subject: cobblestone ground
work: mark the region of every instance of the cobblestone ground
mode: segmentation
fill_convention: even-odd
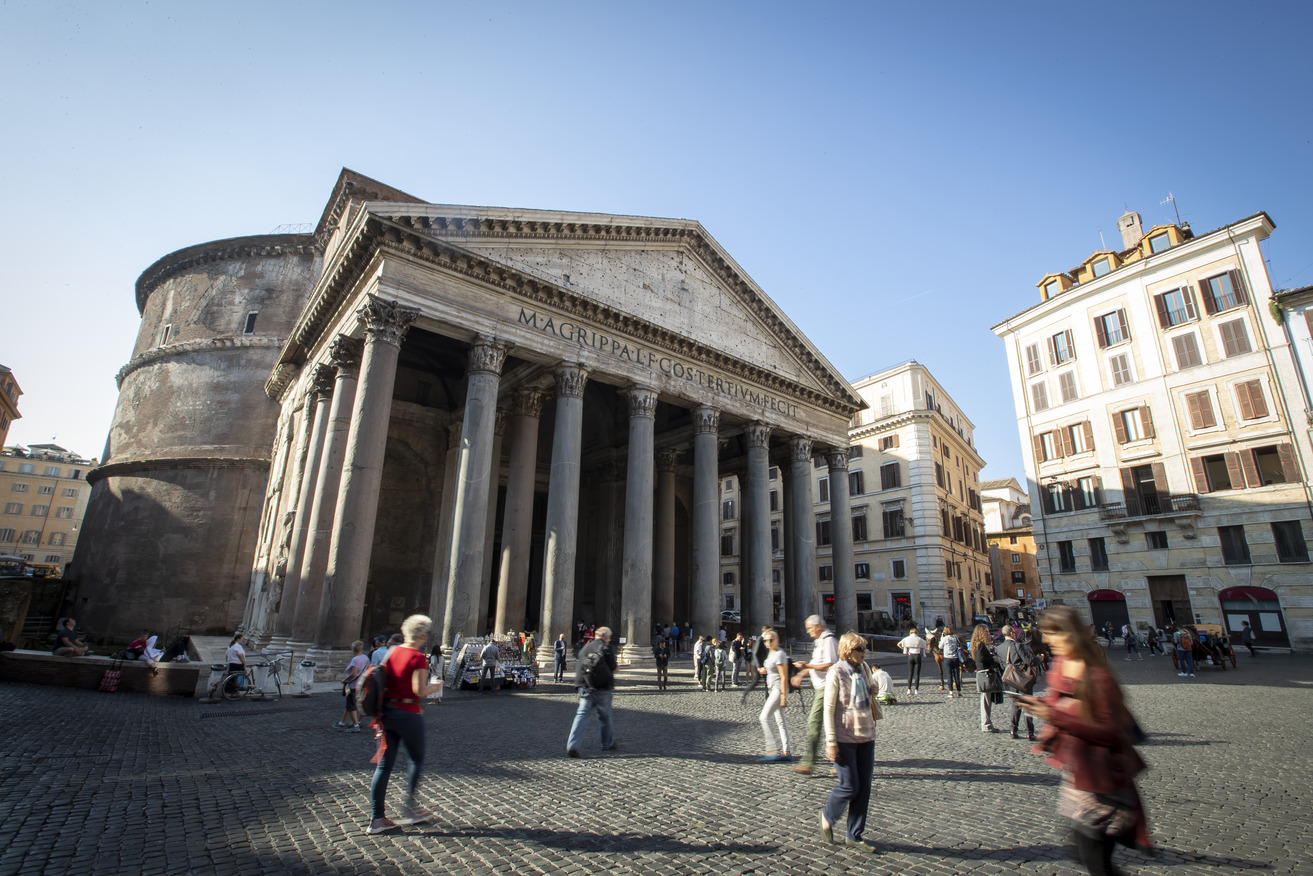
[[[558,873],[684,874],[688,873],[1075,874],[1054,818],[1056,776],[1020,741],[978,731],[976,697],[948,701],[931,682],[918,697],[891,707],[880,726],[868,838],[883,849],[875,859],[817,841],[816,820],[831,780],[798,776],[783,765],[758,765],[760,695],[743,705],[736,692],[709,694],[693,688],[685,662],[667,692],[656,691],[649,676],[632,673],[616,695],[617,752],[601,754],[593,728],[582,761],[562,756],[576,698],[568,688],[549,685],[532,694],[452,693],[427,712],[429,754],[421,801],[439,814],[434,823],[379,837],[365,836],[372,738],[332,731],[342,699],[330,692],[274,704],[201,704],[191,699],[0,684],[0,874],[191,874]],[[1153,740],[1142,749],[1150,767],[1141,784],[1160,854],[1155,860],[1120,849],[1116,860],[1131,874],[1313,873],[1309,723],[1313,713],[1313,658],[1264,654],[1232,671],[1202,670],[1194,680],[1177,679],[1167,657],[1115,663],[1128,687],[1131,705]],[[795,738],[804,735],[801,702],[787,709]],[[401,796],[403,754],[389,795],[390,813]]]

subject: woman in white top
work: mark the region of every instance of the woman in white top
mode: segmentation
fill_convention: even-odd
[[[952,628],[945,627],[939,641],[945,668],[948,672],[948,688],[950,698],[956,697],[961,698],[962,692],[961,672],[963,660],[963,647],[961,641],[953,632]]]
[[[788,655],[779,647],[778,633],[771,629],[763,634],[762,639],[768,650],[768,655],[758,672],[766,677],[768,688],[767,699],[759,718],[764,735],[766,754],[758,760],[762,763],[788,762],[792,759],[789,752],[790,742],[785,719],[782,709],[786,706],[789,677]],[[775,747],[771,729],[772,715],[778,731],[780,746]]]
[[[242,646],[243,634],[236,633],[226,652],[226,661],[230,673],[241,673],[245,671],[246,664],[244,647]],[[245,686],[244,679],[234,678],[229,681],[229,685],[236,685],[239,689]]]
[[[922,663],[922,657],[927,647],[927,642],[918,635],[917,628],[913,626],[909,630],[908,635],[897,644],[908,659],[908,694],[919,695],[919,686]]]
[[[353,656],[347,667],[343,682],[345,697],[344,713],[342,719],[333,726],[348,732],[361,732],[357,703],[356,698],[362,676],[369,663],[369,657],[364,654],[364,641],[358,640],[352,644]]]

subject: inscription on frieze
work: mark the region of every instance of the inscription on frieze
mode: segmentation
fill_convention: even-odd
[[[518,318],[518,324],[558,339],[678,380],[683,380],[707,390],[748,404],[794,417],[798,414],[797,406],[786,399],[777,397],[731,378],[706,371],[697,365],[682,359],[652,350],[622,338],[616,338],[565,320],[560,320],[520,307]]]

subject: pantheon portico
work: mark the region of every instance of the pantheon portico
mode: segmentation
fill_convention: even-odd
[[[745,629],[756,629],[774,618],[769,490],[781,489],[786,508],[784,599],[789,633],[801,636],[801,619],[817,609],[811,470],[819,457],[832,469],[832,519],[847,520],[847,423],[863,404],[832,366],[696,221],[430,204],[344,170],[315,232],[323,267],[264,387],[280,410],[244,627],[253,635],[319,653],[330,662],[355,639],[392,628],[415,610],[434,616],[436,638],[528,629],[544,643],[581,622],[613,626],[632,660],[648,655],[653,624],[677,620],[703,632],[720,626],[720,479],[736,473],[744,485],[741,601]],[[834,527],[838,613],[856,618],[852,562],[840,563],[848,527]]]

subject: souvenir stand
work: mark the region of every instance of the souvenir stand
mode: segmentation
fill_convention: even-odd
[[[532,689],[537,683],[537,666],[532,662],[526,661],[522,650],[511,637],[457,637],[452,650],[453,658],[448,662],[446,684],[456,689],[474,689],[478,687],[482,668],[482,651],[489,641],[495,643],[499,650],[499,658],[494,674],[495,688]]]

